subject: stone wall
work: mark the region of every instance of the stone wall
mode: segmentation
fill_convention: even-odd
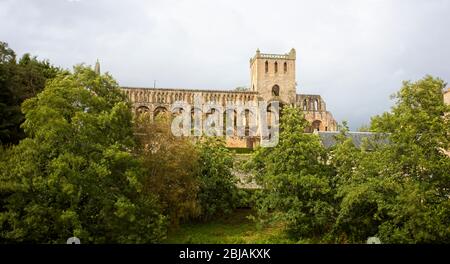
[[[314,130],[321,131],[337,131],[337,124],[331,113],[327,110],[326,105],[324,101],[320,95],[306,95],[298,94],[296,100],[296,106],[302,109],[305,115],[305,119],[311,123],[311,126],[308,130],[308,132],[313,132]]]
[[[445,103],[450,105],[450,88],[447,88],[445,92],[444,90],[444,101]]]

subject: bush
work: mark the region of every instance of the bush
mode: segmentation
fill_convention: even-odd
[[[136,118],[135,132],[137,132],[139,145],[137,151],[142,160],[142,164],[145,169],[145,176],[143,189],[145,193],[157,195],[164,213],[169,219],[172,226],[177,227],[180,221],[191,219],[200,215],[200,207],[197,196],[199,191],[200,180],[198,175],[200,167],[199,162],[199,154],[191,140],[185,137],[176,137],[171,132],[171,119],[169,115],[161,115],[151,122],[150,116],[146,114],[142,114]]]
[[[265,189],[257,193],[260,197],[257,201],[257,208],[261,220],[268,218],[278,218],[287,223],[288,230],[292,237],[299,239],[305,237],[317,237],[326,233],[332,226],[334,214],[333,199],[333,193],[330,182],[331,168],[326,164],[327,158],[325,150],[315,135],[303,133],[307,124],[298,108],[286,107],[281,118],[280,139],[278,145],[273,148],[258,148],[253,158],[253,168],[257,182]]]
[[[233,160],[229,150],[225,147],[225,143],[222,138],[214,137],[206,137],[201,141],[199,142],[200,172],[199,176],[200,182],[200,188],[198,196],[201,208],[201,219],[205,220],[217,216],[222,216],[231,213],[232,211],[237,205],[239,201],[237,188],[236,185],[236,179],[231,170],[233,165]]]

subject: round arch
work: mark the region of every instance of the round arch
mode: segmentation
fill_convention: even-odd
[[[158,108],[157,106],[153,112],[153,116],[156,117],[159,115],[167,112],[167,108],[162,106],[158,106]]]
[[[138,114],[149,113],[150,111],[150,109],[146,106],[140,106],[136,108],[136,114]]]
[[[280,89],[279,85],[275,84],[272,88],[272,96],[277,97],[278,97],[280,93]]]
[[[321,123],[323,123],[319,120],[315,120],[313,121],[311,127],[312,125],[312,130],[315,131],[320,131]]]

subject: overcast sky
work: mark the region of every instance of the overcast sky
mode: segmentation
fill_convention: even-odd
[[[371,116],[387,111],[393,102],[388,97],[401,87],[401,80],[417,80],[427,74],[432,74],[450,82],[450,1],[440,0],[385,0],[373,1],[351,0],[294,1],[196,0],[163,1],[51,0],[30,1],[22,0],[0,0],[0,40],[7,42],[19,55],[28,52],[42,59],[49,59],[53,64],[67,68],[79,63],[94,64],[96,59],[100,59],[102,71],[109,71],[122,86],[142,86],[152,87],[155,79],[158,87],[213,89],[232,89],[236,87],[249,85],[249,59],[258,48],[264,53],[286,53],[292,48],[297,49],[297,93],[320,94],[326,102],[328,108],[339,122],[347,119],[353,129],[369,122]]]

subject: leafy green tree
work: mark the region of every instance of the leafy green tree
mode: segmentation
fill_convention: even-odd
[[[26,52],[20,59],[18,63],[19,71],[19,82],[20,103],[27,99],[35,96],[44,89],[47,80],[55,77],[58,73],[62,71],[60,68],[54,66],[47,60],[38,60],[37,56],[32,56]]]
[[[390,112],[372,118],[371,129],[390,139],[388,144],[376,146],[369,151],[355,148],[349,140],[341,137],[336,147],[332,150],[330,163],[336,170],[335,182],[339,202],[339,213],[333,228],[332,235],[335,241],[357,243],[365,241],[368,236],[378,235],[384,243],[419,243],[450,242],[450,221],[449,184],[450,158],[441,151],[449,148],[450,126],[448,116],[445,115],[450,109],[442,100],[443,80],[428,76],[416,82],[405,82],[395,97],[398,100]]]
[[[150,115],[146,113],[136,116],[135,129],[139,144],[138,145],[137,152],[142,159],[142,163],[145,170],[145,176],[143,184],[144,193],[157,194],[164,213],[168,217],[173,227],[177,227],[180,221],[191,219],[199,215],[200,209],[197,195],[199,191],[199,154],[191,140],[185,137],[176,137],[171,132],[171,118],[167,115],[159,115],[154,120],[150,120]]]
[[[450,188],[449,173],[450,170],[448,158],[442,151],[444,149],[450,149],[450,117],[444,113],[450,113],[450,106],[445,104],[443,100],[443,90],[445,87],[443,80],[430,76],[426,76],[425,78],[414,83],[410,82],[404,82],[403,86],[395,96],[397,102],[392,111],[373,118],[371,126],[373,131],[389,133],[394,157],[402,168],[404,173],[411,176],[426,182],[433,183],[442,190]],[[444,191],[443,196],[447,195]]]
[[[13,242],[64,243],[68,237],[75,236],[80,238],[83,243],[139,243],[158,242],[165,234],[165,217],[161,215],[156,196],[143,192],[143,177],[141,162],[130,153],[134,146],[133,128],[130,107],[115,81],[108,75],[98,75],[88,67],[76,66],[73,73],[60,73],[46,84],[46,88],[36,97],[26,100],[23,105],[26,121],[22,125],[28,137],[12,148],[10,156],[0,162],[0,193],[1,197],[0,212],[0,236],[3,242]]]
[[[18,71],[16,63],[16,56],[13,50],[9,48],[7,44],[3,42],[0,42],[0,144],[17,143],[23,136],[23,132],[21,131],[19,126],[23,119],[23,116],[20,110],[19,97],[17,93],[17,73]]]
[[[341,135],[337,137],[338,144],[330,150],[330,157],[329,164],[334,167],[335,173],[333,180],[333,188],[336,192],[335,198],[338,203],[336,209],[338,212],[333,228],[326,237],[328,241],[343,243],[358,243],[365,242],[369,236],[377,235],[379,226],[382,222],[387,220],[387,209],[385,205],[393,202],[401,186],[395,164],[390,163],[389,151],[380,149],[368,151],[363,148],[361,149],[355,147],[351,139],[345,136],[346,131],[343,130]]]
[[[20,107],[24,100],[35,96],[44,89],[45,84],[48,79],[54,78],[61,69],[53,66],[46,60],[40,61],[35,57],[25,53],[17,63],[15,52],[5,43],[0,41],[0,143],[5,145],[8,144],[16,144],[26,136],[20,126],[24,120],[24,116],[21,111]]]
[[[449,201],[450,179],[450,158],[443,153],[444,149],[450,149],[450,120],[449,116],[450,106],[445,104],[443,100],[443,91],[445,84],[443,80],[429,76],[415,82],[404,82],[403,86],[395,96],[397,101],[391,112],[372,118],[372,130],[389,133],[390,146],[389,150],[391,163],[395,163],[397,167],[397,173],[402,180],[401,190],[393,203],[389,205],[390,219],[382,224],[379,229],[380,236],[391,242],[426,242],[450,242],[450,213]]]
[[[258,202],[261,216],[263,216],[268,212],[272,212],[272,216],[279,218],[286,222],[288,226],[288,230],[293,237],[299,239],[318,239],[330,229],[334,219],[333,195],[330,178],[332,170],[326,163],[327,159],[327,154],[316,135],[303,132],[308,124],[299,109],[294,107],[285,107],[281,119],[280,135],[278,145],[273,148],[261,148],[257,150],[253,161],[256,179],[263,188],[262,196]]]
[[[199,177],[200,183],[200,188],[198,196],[201,209],[201,218],[205,220],[214,217],[230,213],[235,208],[239,201],[238,193],[236,185],[236,178],[232,173],[233,160],[229,150],[225,146],[224,138],[216,137],[205,137],[198,144],[199,151],[200,173]]]

